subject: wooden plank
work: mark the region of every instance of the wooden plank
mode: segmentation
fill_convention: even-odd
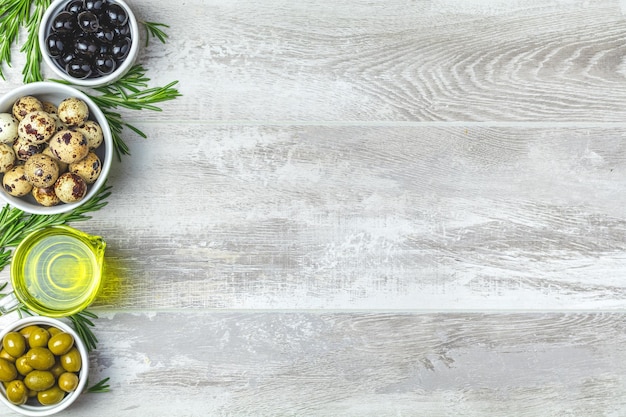
[[[151,139],[131,142],[133,157],[114,167],[109,183],[115,188],[108,206],[80,228],[103,235],[109,243],[109,284],[99,305],[117,308],[205,308],[352,309],[381,308],[453,310],[478,309],[624,309],[626,253],[626,146],[623,129],[428,127],[213,126],[164,128],[145,124]]]
[[[97,334],[101,342],[97,351],[92,354],[92,382],[109,376],[112,390],[109,394],[86,394],[65,413],[69,416],[92,414],[125,416],[148,415],[207,416],[262,416],[266,415],[313,416],[503,416],[622,415],[626,409],[624,374],[626,370],[626,321],[622,314],[430,314],[269,312],[265,313],[191,311],[181,312],[146,312],[106,314],[97,321]]]
[[[141,19],[170,23],[168,46],[153,41],[140,55],[157,85],[181,79],[180,88],[186,98],[166,105],[169,120],[202,121],[320,121],[492,121],[623,122],[626,115],[625,73],[623,64],[625,28],[623,24],[623,2],[615,0],[594,1],[593,6],[582,0],[549,3],[526,0],[511,2],[439,0],[369,2],[360,0],[341,2],[300,1],[242,2],[189,0],[182,3],[162,2],[157,9],[151,1],[139,0],[132,3]],[[163,115],[146,112],[140,119],[161,120]]]

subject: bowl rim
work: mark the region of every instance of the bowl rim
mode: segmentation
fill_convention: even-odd
[[[131,32],[131,47],[127,57],[123,62],[113,73],[100,77],[83,79],[79,79],[72,77],[63,71],[58,66],[47,53],[45,40],[49,32],[49,22],[57,12],[72,0],[54,0],[49,6],[44,13],[41,20],[38,33],[38,40],[39,46],[43,60],[46,64],[55,74],[64,80],[76,85],[95,88],[109,84],[117,80],[127,73],[134,64],[138,54],[140,41],[139,28],[137,19],[129,5],[123,0],[108,0],[122,6],[127,13]]]
[[[41,81],[22,85],[0,96],[0,112],[6,112],[11,113],[9,105],[22,96],[32,95],[33,96],[49,94],[61,94],[67,97],[76,97],[82,99],[89,107],[90,115],[98,121],[103,132],[104,157],[101,161],[102,169],[98,179],[90,185],[87,193],[82,200],[72,203],[65,203],[49,207],[36,205],[17,197],[8,195],[3,188],[0,193],[0,199],[12,206],[31,214],[43,214],[48,215],[68,212],[85,203],[97,193],[107,180],[112,163],[114,150],[111,130],[102,110],[83,92],[71,86],[55,82]]]
[[[82,358],[82,365],[79,374],[79,383],[75,391],[68,394],[60,403],[47,406],[27,405],[20,405],[12,404],[6,397],[6,392],[4,386],[0,383],[0,401],[13,411],[31,417],[48,416],[59,412],[70,406],[80,395],[86,386],[89,373],[89,361],[87,349],[75,330],[61,320],[49,317],[41,316],[32,316],[20,319],[8,325],[0,333],[0,342],[9,331],[19,330],[29,325],[40,324],[55,326],[66,332],[71,334],[75,340],[74,344],[77,348]]]

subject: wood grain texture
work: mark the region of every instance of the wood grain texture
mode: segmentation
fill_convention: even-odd
[[[141,60],[156,70],[150,74],[163,83],[182,78],[181,89],[186,98],[166,106],[179,120],[250,121],[328,121],[482,121],[623,122],[626,115],[624,44],[626,33],[622,3],[615,0],[550,2],[527,0],[512,2],[494,1],[418,0],[324,2],[310,0],[295,2],[276,0],[261,3],[194,0],[160,3],[158,8],[149,0],[138,0],[132,3],[141,19],[169,21],[172,36],[166,48],[155,42],[142,52]],[[159,114],[145,114],[147,119],[160,120]]]
[[[214,127],[206,125],[166,130],[145,124],[151,139],[132,142],[133,159],[116,165],[109,181],[115,190],[107,207],[80,228],[103,235],[108,241],[110,285],[98,305],[120,308],[346,309],[383,308],[454,310],[477,309],[624,309],[626,213],[626,146],[623,129],[576,129],[384,127],[290,127],[276,126]]]
[[[103,341],[91,360],[93,381],[110,376],[112,392],[105,394],[86,394],[63,415],[166,416],[174,410],[176,416],[438,416],[460,415],[474,417],[503,416],[600,416],[623,415],[626,405],[623,375],[626,370],[626,331],[624,317],[620,314],[439,314],[305,313],[238,313],[190,311],[165,313],[127,313],[107,314],[98,321],[98,336]]]
[[[98,348],[92,355],[92,382],[111,377],[112,393],[84,396],[64,415],[125,416],[521,416],[626,416],[625,350],[626,176],[625,2],[614,0],[515,0],[264,1],[183,0],[179,2],[132,0],[139,19],[170,24],[168,44],[153,42],[139,56],[155,86],[178,80],[182,98],[163,104],[163,113],[122,111],[123,116],[148,134],[149,140],[125,131],[132,156],[114,164],[109,180],[114,192],[107,207],[77,227],[107,239],[107,282],[96,304]],[[10,70],[1,90],[20,85],[21,73]],[[20,68],[24,58],[16,54],[13,67]],[[0,317],[0,328],[14,318]],[[15,415],[0,408],[0,416]],[[10,279],[5,269],[0,282]]]

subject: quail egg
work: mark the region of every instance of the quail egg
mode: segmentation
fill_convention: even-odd
[[[82,133],[73,130],[65,129],[58,132],[50,139],[49,146],[52,153],[56,158],[63,162],[70,164],[79,161],[88,155],[89,149],[87,141]]]
[[[66,172],[68,168],[69,164],[63,162],[57,159],[55,155],[52,152],[49,146],[47,146],[41,153],[41,154],[49,156],[56,162],[59,168],[59,174]]]
[[[27,179],[34,187],[48,187],[54,184],[59,176],[59,168],[55,161],[49,156],[40,153],[32,156],[25,162],[24,166]]]
[[[18,129],[18,136],[23,139],[36,144],[47,142],[56,131],[56,122],[54,118],[44,111],[36,111],[26,114],[23,119],[19,122]]]
[[[63,100],[58,107],[58,115],[61,121],[66,124],[72,126],[80,126],[88,119],[89,113],[89,109],[86,103],[82,100],[74,97],[70,97]]]
[[[56,105],[53,103],[49,101],[42,101],[42,107],[43,111],[49,114],[56,114],[58,113],[58,109]]]
[[[23,139],[19,138],[13,143],[13,149],[18,160],[22,161],[26,161],[30,157],[35,154],[40,153],[44,148],[46,144],[35,144]]]
[[[14,150],[10,145],[4,143],[0,143],[0,173],[6,172],[12,168],[15,164],[16,160],[16,156]]]
[[[6,172],[3,177],[3,186],[6,192],[11,195],[17,197],[21,197],[27,195],[33,188],[26,178],[24,167],[23,165],[19,165]]]
[[[95,153],[90,152],[86,157],[79,161],[69,165],[69,171],[78,175],[88,184],[92,184],[96,181],[100,174],[102,167],[101,161]]]
[[[87,183],[78,175],[70,172],[66,172],[59,177],[55,183],[54,190],[60,200],[65,203],[71,203],[79,201],[86,195],[87,189]]]
[[[18,136],[18,121],[14,118],[12,114],[8,113],[0,113],[0,143],[12,143]]]
[[[87,140],[89,148],[94,149],[98,148],[104,140],[103,133],[101,126],[96,122],[92,120],[88,120],[81,126],[75,129],[80,132],[84,135]]]
[[[29,113],[35,111],[43,111],[43,106],[40,100],[35,97],[31,96],[24,96],[17,99],[14,103],[12,109],[12,113],[15,118],[20,121]]]
[[[61,201],[55,192],[54,186],[52,186],[43,188],[35,187],[32,190],[32,195],[37,202],[43,206],[49,207],[57,205],[61,203]]]

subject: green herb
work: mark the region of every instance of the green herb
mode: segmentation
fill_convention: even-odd
[[[72,322],[77,333],[81,339],[85,343],[87,351],[90,352],[96,348],[98,341],[91,329],[95,325],[91,320],[99,318],[96,314],[95,314],[86,310],[84,310],[69,317]]]
[[[109,377],[107,377],[90,387],[86,390],[90,393],[101,393],[108,392],[110,391],[108,383],[109,379]]]
[[[150,22],[144,21],[142,23],[146,30],[146,46],[149,46],[149,41],[151,37],[157,38],[159,40],[163,43],[166,43],[166,38],[167,40],[168,36],[161,28],[163,27],[168,28],[170,26],[162,23]]]
[[[151,80],[146,76],[146,70],[140,65],[135,65],[118,81],[106,86],[95,88],[99,95],[86,93],[102,110],[110,126],[117,157],[120,161],[122,155],[129,155],[130,151],[121,136],[124,127],[129,128],[140,136],[146,139],[147,135],[138,128],[129,123],[124,121],[120,113],[115,110],[121,108],[135,110],[144,110],[161,111],[162,109],[154,104],[174,99],[182,95],[174,86],[179,82],[174,81],[162,87],[149,87],[147,83]]]
[[[105,184],[93,197],[82,205],[69,212],[51,215],[31,214],[27,214],[16,208],[6,205],[0,210],[0,271],[10,263],[12,253],[9,247],[16,247],[25,236],[34,231],[45,227],[90,219],[92,217],[86,215],[86,213],[99,210],[108,203],[104,201],[110,194],[110,188]]]
[[[3,0],[0,5],[0,66],[4,64],[11,66],[11,47],[17,41],[20,28],[25,26],[26,32],[26,40],[20,51],[26,53],[26,65],[22,72],[24,83],[42,80],[41,69],[41,52],[38,43],[38,32],[42,17],[45,10],[50,4],[52,0]],[[5,78],[4,74],[0,67],[0,77]]]

